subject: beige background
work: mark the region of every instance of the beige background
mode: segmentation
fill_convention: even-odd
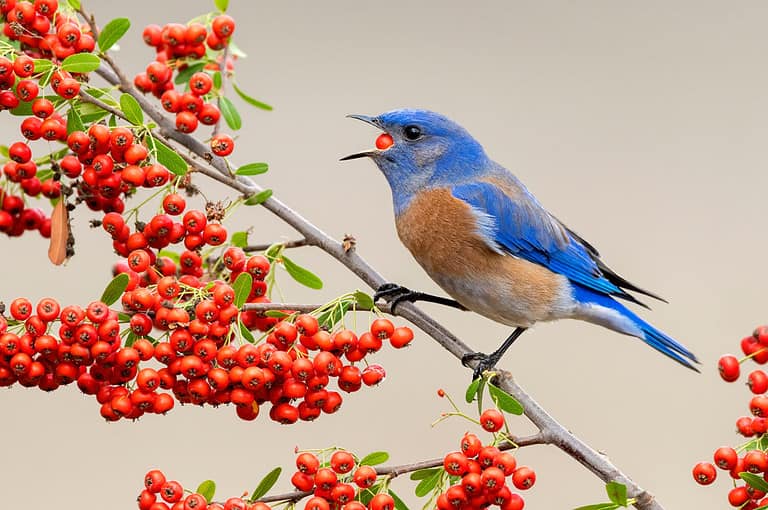
[[[251,57],[237,65],[238,80],[254,95],[276,106],[272,114],[241,106],[245,122],[234,157],[237,162],[268,161],[272,169],[261,181],[332,235],[355,234],[360,253],[392,280],[426,291],[438,291],[396,240],[387,183],[370,162],[338,163],[339,156],[372,146],[376,132],[343,116],[348,113],[376,113],[398,107],[425,107],[443,112],[467,127],[499,162],[514,170],[552,211],[601,249],[605,260],[620,273],[670,299],[643,316],[693,349],[703,361],[703,375],[693,374],[632,339],[580,323],[543,324],[524,336],[503,362],[553,415],[659,497],[666,508],[723,509],[729,483],[723,476],[714,487],[698,488],[689,474],[693,463],[709,458],[716,447],[737,442],[734,420],[747,411],[748,392],[740,385],[724,385],[715,374],[718,355],[738,350],[738,340],[765,318],[765,211],[768,99],[768,5],[764,2],[615,2],[485,2],[471,9],[466,2],[257,2],[233,1],[231,12],[238,20],[236,41]],[[467,423],[456,421],[429,428],[446,404],[434,396],[439,386],[459,397],[470,374],[422,334],[410,350],[378,355],[389,376],[384,386],[349,396],[341,413],[315,423],[281,427],[265,419],[241,423],[230,408],[178,408],[166,417],[149,416],[136,423],[105,424],[98,415],[98,404],[70,387],[50,394],[20,388],[2,392],[0,490],[5,508],[132,508],[146,469],[157,466],[190,487],[207,478],[218,480],[220,497],[251,489],[274,465],[292,466],[294,449],[341,445],[362,453],[386,448],[395,464],[433,457],[456,448]],[[3,241],[0,298],[8,302],[21,291],[35,299],[48,295],[84,305],[101,293],[114,258],[104,232],[87,229],[90,212],[76,214],[77,255],[65,268],[52,268],[46,259],[46,244],[35,236]],[[525,496],[530,509],[564,509],[605,500],[601,482],[554,448],[536,447],[520,452],[519,460],[537,469],[538,484]],[[140,43],[140,29],[149,22],[183,21],[209,8],[208,1],[87,2],[102,20],[128,15],[135,21],[118,57],[133,74],[150,62],[152,52]],[[294,257],[324,276],[327,288],[320,292],[298,289],[282,278],[289,299],[321,301],[361,285],[326,256],[304,248]],[[492,349],[509,330],[483,318],[429,306],[448,327],[478,349]],[[254,240],[268,241],[296,236],[259,208],[240,211],[232,230],[256,225]],[[3,140],[18,139],[17,120],[5,115],[2,122]],[[210,197],[232,195],[200,179]],[[402,495],[411,495],[413,485],[405,480],[394,485]],[[521,418],[512,422],[514,432],[532,431]]]

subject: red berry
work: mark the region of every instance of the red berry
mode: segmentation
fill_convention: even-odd
[[[496,409],[487,409],[481,414],[480,419],[480,423],[484,430],[491,432],[495,432],[501,429],[504,424],[504,418],[501,412]]]
[[[235,20],[226,14],[217,16],[213,19],[211,27],[214,34],[220,39],[225,40],[231,36],[235,29]]]
[[[331,458],[330,465],[331,467],[336,473],[343,474],[347,473],[353,469],[355,465],[355,460],[351,453],[341,450],[334,452]]]
[[[736,466],[738,459],[738,454],[732,447],[721,447],[716,450],[714,454],[714,462],[720,469],[727,470],[731,470]]]
[[[743,505],[748,501],[749,501],[750,497],[745,486],[741,486],[732,489],[728,494],[728,500],[731,505],[735,507],[739,507]]]
[[[365,465],[360,467],[353,473],[353,480],[356,485],[362,489],[365,489],[369,488],[375,484],[377,477],[375,469],[370,466]]]
[[[216,155],[222,157],[230,155],[234,149],[234,141],[229,135],[225,134],[218,134],[212,138],[210,144],[212,152]]]
[[[734,356],[730,355],[725,355],[720,358],[718,362],[718,367],[720,375],[725,382],[732,382],[738,379],[740,374],[740,368],[738,359]]]
[[[513,483],[518,489],[523,490],[528,489],[534,485],[536,478],[535,472],[531,469],[525,466],[516,469],[512,475]]]
[[[694,466],[693,471],[693,477],[696,482],[702,485],[708,485],[712,483],[716,479],[717,473],[714,465],[710,463],[706,462],[700,462]]]
[[[445,455],[443,464],[445,471],[449,474],[455,476],[462,476],[468,471],[468,459],[462,452],[453,452]]]
[[[748,379],[747,384],[752,392],[756,394],[760,394],[765,393],[768,389],[768,375],[762,370],[759,369],[752,372],[748,375]]]
[[[376,148],[380,150],[385,150],[394,145],[394,141],[392,137],[388,133],[383,133],[377,137],[375,144]]]

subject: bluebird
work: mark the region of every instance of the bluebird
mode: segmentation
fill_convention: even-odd
[[[697,371],[695,355],[675,340],[642,319],[618,300],[629,302],[649,308],[630,292],[665,301],[660,297],[629,282],[605,265],[595,248],[544,208],[517,177],[487,156],[482,146],[461,126],[438,113],[416,109],[399,109],[376,116],[350,115],[383,131],[375,143],[378,148],[346,156],[343,160],[366,157],[372,159],[383,173],[391,189],[398,236],[426,272],[452,299],[412,291],[398,285],[386,284],[377,290],[376,297],[388,298],[393,308],[399,301],[429,301],[472,311],[515,329],[497,350],[489,355],[474,353],[465,357],[465,364],[472,359],[479,361],[474,376],[494,366],[513,342],[526,330],[538,322],[569,318],[583,320],[641,340],[682,365]]]

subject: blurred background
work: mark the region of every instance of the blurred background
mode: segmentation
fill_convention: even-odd
[[[389,279],[415,289],[440,293],[396,239],[387,183],[370,161],[338,162],[340,156],[371,147],[378,132],[344,116],[350,113],[374,114],[402,106],[439,110],[467,128],[496,160],[513,170],[551,211],[600,249],[605,261],[619,273],[670,300],[641,315],[691,348],[703,361],[701,376],[690,372],[637,341],[588,324],[563,322],[538,326],[515,344],[502,363],[561,423],[609,458],[668,508],[726,508],[727,475],[705,489],[694,484],[690,468],[722,445],[740,443],[733,426],[737,417],[748,413],[746,387],[720,382],[715,365],[720,354],[738,351],[738,341],[766,318],[766,223],[768,84],[768,4],[760,1],[522,2],[399,1],[251,2],[232,0],[229,13],[238,21],[234,39],[250,58],[237,62],[237,80],[248,93],[276,107],[272,113],[256,110],[234,97],[244,119],[233,161],[269,161],[271,171],[258,181],[333,236],[355,235],[359,252]],[[165,417],[148,416],[136,422],[103,423],[96,400],[70,387],[51,394],[20,388],[0,392],[3,465],[0,486],[6,508],[133,508],[146,471],[155,466],[193,490],[202,479],[216,479],[219,499],[252,490],[264,474],[278,464],[286,469],[277,489],[288,490],[295,448],[346,447],[358,453],[387,449],[392,465],[436,457],[455,449],[470,424],[457,419],[430,427],[448,403],[435,397],[439,387],[460,398],[471,374],[426,336],[420,333],[407,351],[386,350],[375,357],[389,372],[383,385],[347,396],[341,411],[314,422],[282,427],[262,416],[254,422],[240,422],[232,408],[178,407]],[[77,254],[65,267],[53,268],[46,258],[47,243],[35,234],[1,242],[0,299],[55,297],[66,303],[86,304],[101,295],[115,257],[105,233],[87,228],[93,213],[78,210],[73,220]],[[521,450],[518,461],[537,470],[537,485],[525,494],[527,509],[565,509],[606,500],[602,482],[556,448],[540,446]],[[144,69],[155,53],[141,42],[141,29],[149,23],[184,22],[213,8],[210,1],[83,2],[102,24],[117,16],[129,16],[134,24],[115,56],[132,75]],[[322,302],[363,284],[318,250],[303,247],[291,256],[324,277],[323,291],[301,289],[281,274],[281,286],[290,301]],[[423,307],[477,350],[492,350],[510,330],[478,316],[427,305]],[[296,238],[296,234],[260,208],[244,208],[235,215],[230,232],[254,226],[253,243]],[[19,140],[18,120],[5,114],[0,122],[3,141]],[[208,198],[232,198],[234,193],[199,177]],[[412,482],[398,479],[393,488],[418,509]],[[510,422],[515,433],[533,432],[524,418]]]

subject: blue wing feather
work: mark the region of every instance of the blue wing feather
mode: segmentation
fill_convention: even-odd
[[[474,182],[455,186],[451,190],[453,196],[465,202],[486,219],[483,232],[495,246],[515,256],[543,266],[558,274],[562,274],[570,280],[600,293],[625,296],[625,292],[605,277],[585,247],[579,242],[530,195],[525,190],[521,190],[521,195],[517,200],[513,200],[498,187],[488,182]]]

